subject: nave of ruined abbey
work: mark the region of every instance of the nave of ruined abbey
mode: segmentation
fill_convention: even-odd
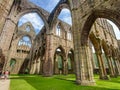
[[[111,21],[116,24],[119,29],[120,27],[120,0],[60,0],[56,7],[50,12],[49,12],[38,6],[28,0],[0,0],[0,70],[4,71],[9,70],[11,74],[36,74],[46,76],[50,76],[64,74],[62,75],[75,74],[76,76],[76,82],[81,85],[95,85],[94,74],[99,74],[99,78],[103,80],[108,80],[111,78],[117,78],[120,74],[120,40],[117,39],[115,34],[114,29],[110,22]],[[31,22],[26,22],[20,26],[18,25],[20,18],[29,13],[35,13],[39,15],[43,21],[44,24],[40,31],[36,34],[35,29]],[[72,20],[72,25],[69,24],[59,19],[58,17],[60,13],[64,8],[68,9],[70,11]]]

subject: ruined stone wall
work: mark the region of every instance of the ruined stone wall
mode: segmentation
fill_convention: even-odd
[[[9,0],[11,1],[5,0],[0,0],[0,19],[1,17],[0,22],[0,35],[1,33],[5,23],[6,18],[7,18],[9,13],[14,0]]]
[[[62,9],[63,8],[67,6],[67,9],[69,7],[71,11],[72,15],[72,23],[73,23],[72,27],[74,46],[74,51],[76,66],[76,82],[82,85],[95,85],[95,83],[93,77],[93,70],[92,72],[90,49],[88,43],[88,38],[91,27],[96,19],[100,17],[109,19],[117,24],[118,27],[120,27],[120,20],[119,22],[120,16],[120,4],[119,6],[120,1],[118,0],[81,0],[60,0],[64,3],[59,3],[63,5],[58,5],[50,15],[43,10],[38,7],[37,6],[30,3],[29,4],[27,0],[21,0],[14,5],[14,8],[10,8],[13,2],[13,0],[8,1],[6,0],[1,0],[0,3],[0,19],[1,17],[0,24],[0,33],[2,30],[2,34],[0,36],[0,46],[3,50],[4,55],[5,53],[5,58],[8,59],[10,47],[14,33],[16,29],[19,18],[26,13],[33,11],[38,12],[41,16],[43,19],[45,23],[46,33],[45,40],[46,38],[45,45],[45,51],[46,49],[45,56],[45,61],[43,66],[46,77],[52,75],[52,67],[53,55],[56,48],[60,45],[65,49],[66,53],[68,49],[72,47],[72,40],[71,43],[68,39],[68,42],[65,37],[65,33],[62,34],[62,37],[56,37],[54,33],[56,25],[57,17]],[[117,43],[115,38],[113,32],[109,31],[103,32],[104,31],[99,32],[99,30],[94,32],[92,36],[96,37],[93,41],[96,41],[96,38],[98,43],[95,42],[99,56],[99,57],[102,61],[101,57],[101,37],[105,43],[105,48],[106,48],[108,44],[109,48],[106,49],[107,54],[111,56],[111,51],[114,55],[118,52],[113,53],[114,49],[117,47]],[[34,52],[32,57],[36,57],[37,52],[39,54],[36,50],[39,50],[39,46],[38,48],[39,43],[35,42],[35,46],[33,49]],[[106,79],[106,73],[104,68],[103,61],[102,64],[102,68],[100,68],[102,72],[103,79]],[[101,27],[97,24],[93,25],[100,28],[101,30]],[[102,23],[106,26],[104,22],[104,20],[103,19]],[[115,72],[114,68],[111,70]],[[103,29],[107,28],[108,30],[108,26]],[[70,4],[66,3],[66,1]],[[63,32],[65,32],[63,28]],[[35,64],[34,67],[36,67]],[[55,27],[50,27],[53,26]],[[112,49],[113,51],[110,50]]]
[[[120,40],[118,40],[118,41],[119,51],[120,49]]]
[[[114,31],[112,25],[106,20],[108,19],[98,18],[93,25],[91,29],[89,37],[92,39],[92,41],[94,48],[98,48],[94,46],[97,46],[94,44],[98,44],[96,42],[98,36],[101,40],[101,41],[105,41],[105,43],[109,43],[111,45],[115,48],[118,48],[118,44]],[[106,68],[108,68],[108,64],[106,62],[106,57],[105,59],[103,55],[103,60],[106,65],[105,64]],[[95,65],[95,66],[92,67],[96,67],[96,66],[95,63],[96,62],[93,61],[91,62],[94,62],[93,65]],[[93,38],[97,38],[95,39],[93,40]],[[104,52],[103,53],[104,55]]]
[[[11,71],[11,73],[16,73],[16,74],[20,72],[20,68],[21,68],[25,61],[26,60],[30,60],[31,56],[30,55],[30,49],[31,47],[26,44],[28,43],[22,43],[22,44],[21,46],[19,42],[24,36],[28,36],[29,37],[31,41],[31,46],[33,42],[36,35],[35,34],[34,28],[33,27],[31,23],[29,22],[26,23],[21,26],[17,28],[19,29],[15,31],[17,32],[15,32],[12,40],[11,45],[8,56],[8,62],[6,68],[10,70],[8,71]],[[14,67],[13,69],[10,65],[12,59],[15,59],[16,61],[16,65],[15,63]],[[31,31],[28,31],[26,30],[28,25],[30,30]]]

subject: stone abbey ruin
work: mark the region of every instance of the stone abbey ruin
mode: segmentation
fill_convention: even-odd
[[[56,7],[55,7],[51,13],[32,3],[28,0],[0,0],[0,70],[9,70],[13,74],[19,74],[19,73],[23,74],[27,73],[32,74],[40,74],[44,76],[51,76],[55,74],[65,74],[63,75],[72,74],[76,74],[76,83],[83,85],[95,85],[93,74],[95,73],[99,74],[100,79],[109,79],[108,76],[109,74],[111,78],[116,77],[120,75],[120,41],[116,39],[115,33],[114,33],[112,25],[108,21],[108,19],[114,22],[120,29],[120,0],[60,0]],[[32,11],[36,13],[43,19],[44,25],[39,33],[36,35],[34,28],[31,22],[27,22],[20,26],[18,26],[18,22],[20,18],[24,15],[28,13],[32,13]],[[72,26],[58,19],[58,15],[59,15],[62,9],[66,8],[70,10],[72,19]],[[23,37],[28,37],[30,42],[25,41]],[[94,53],[92,49],[92,48],[94,48]]]

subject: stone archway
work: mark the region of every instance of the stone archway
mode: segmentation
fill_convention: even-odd
[[[107,10],[93,10],[90,15],[86,16],[85,20],[82,22],[85,22],[81,24],[83,24],[81,28],[81,36],[80,34],[81,38],[81,45],[82,45],[86,44],[88,40],[88,36],[92,26],[94,22],[97,18],[103,18],[108,19],[114,22],[118,27],[119,29],[120,27],[120,20],[119,22],[120,18],[119,15],[120,13],[116,11],[105,9]]]
[[[54,71],[53,69],[54,74],[67,74],[65,73],[66,71],[66,66],[65,53],[64,48],[63,50],[62,46],[58,47],[55,51],[54,56],[54,64],[53,62],[54,66]]]
[[[58,17],[63,8],[67,8],[70,9],[68,2],[68,0],[60,0],[60,2],[58,4],[55,8],[50,15],[48,19],[49,26],[52,27],[53,27],[54,23],[55,24]]]
[[[68,71],[68,75],[69,74],[73,73],[71,74],[75,73],[75,66],[74,53],[72,49],[70,50],[69,51],[67,55],[67,61],[68,69],[67,67]]]
[[[76,63],[75,61],[76,65],[76,79],[77,83],[81,84],[82,85],[94,85],[93,73],[91,65],[90,57],[89,52],[90,52],[89,49],[89,44],[88,37],[92,26],[95,20],[100,17],[100,18],[104,18],[108,19],[112,21],[120,28],[120,24],[119,19],[120,21],[119,12],[117,10],[113,10],[109,8],[109,9],[103,7],[99,8],[99,7],[103,5],[100,3],[99,2],[100,6],[95,8],[91,7],[89,9],[87,8],[84,9],[88,9],[88,12],[84,10],[83,12],[82,9],[77,7],[75,8],[73,8],[72,14],[73,22],[72,31],[73,29],[74,45],[75,57]],[[84,5],[80,6],[83,7],[83,6]]]

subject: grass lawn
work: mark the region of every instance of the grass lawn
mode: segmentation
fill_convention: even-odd
[[[120,77],[116,78],[112,78],[111,80],[99,80],[97,75],[96,77],[95,75],[96,86],[82,86],[75,84],[75,76],[73,75],[66,75],[68,76],[60,75],[56,75],[52,77],[43,77],[39,75],[11,75],[11,79],[10,90],[120,90]]]

